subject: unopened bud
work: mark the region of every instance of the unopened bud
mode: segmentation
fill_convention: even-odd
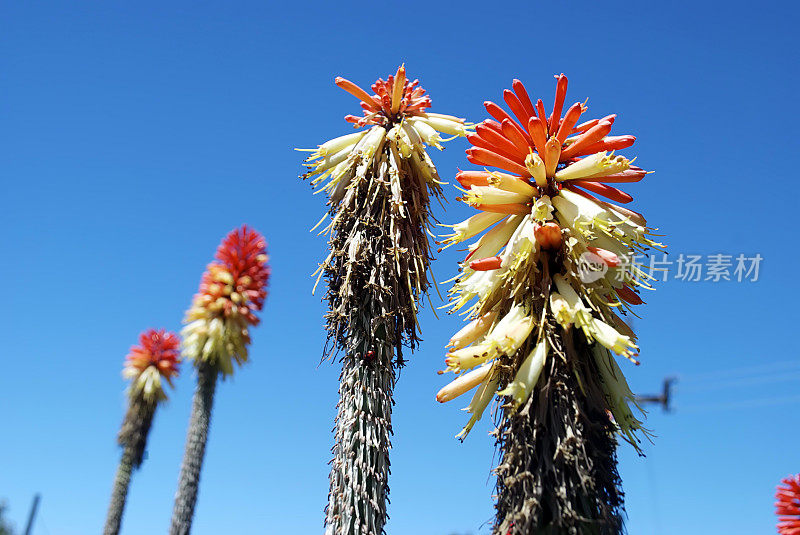
[[[561,229],[557,223],[553,222],[548,222],[543,225],[536,224],[534,227],[534,235],[538,244],[539,244],[542,249],[558,249],[561,245],[562,242]]]

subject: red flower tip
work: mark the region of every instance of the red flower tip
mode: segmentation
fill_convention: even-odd
[[[418,86],[419,80],[408,81],[405,68],[402,64],[394,75],[389,75],[386,80],[379,78],[371,87],[375,94],[371,95],[359,86],[343,77],[336,77],[335,84],[360,100],[364,116],[359,118],[351,115],[346,116],[346,121],[354,123],[358,128],[370,124],[377,125],[398,122],[402,116],[420,115],[431,106],[431,98],[425,95],[426,91]]]
[[[134,369],[141,373],[145,371],[149,366],[154,366],[162,376],[171,384],[172,378],[177,376],[179,370],[180,354],[179,350],[180,340],[176,334],[164,330],[148,329],[139,336],[139,345],[132,346],[125,360],[125,368]]]
[[[545,164],[545,171],[550,187],[554,189],[560,188],[554,176],[556,172],[578,162],[587,155],[629,148],[637,139],[632,135],[609,136],[616,117],[612,115],[579,123],[580,117],[587,109],[584,103],[576,102],[565,109],[568,80],[563,73],[556,77],[556,92],[552,110],[547,114],[542,99],[537,99],[534,105],[522,81],[513,79],[511,90],[503,90],[503,99],[511,113],[493,101],[484,101],[484,106],[492,119],[488,119],[477,125],[475,133],[467,136],[474,149],[467,151],[469,161],[478,165],[497,168],[527,177],[524,162],[530,152],[536,152]],[[614,188],[581,184],[588,189],[618,202],[626,203],[632,200],[630,196]],[[641,174],[623,172],[610,175],[608,182],[632,182],[642,178]],[[605,177],[587,175],[587,182],[606,182]]]
[[[776,499],[775,506],[778,519],[777,530],[780,535],[796,535],[800,534],[800,474],[792,476],[789,476],[783,479],[780,485],[777,486],[775,497]]]
[[[498,269],[502,266],[502,259],[498,256],[494,256],[473,261],[468,264],[470,268],[476,271],[486,271]]]
[[[198,304],[208,309],[221,312],[225,317],[237,314],[243,316],[249,324],[256,325],[259,321],[254,313],[262,309],[267,293],[266,288],[270,273],[265,238],[259,233],[245,225],[228,234],[217,249],[216,260],[209,265],[202,278],[197,298]]]

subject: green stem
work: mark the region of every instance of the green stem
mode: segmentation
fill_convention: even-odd
[[[193,400],[189,426],[187,434],[186,447],[178,484],[170,530],[170,535],[186,535],[190,533],[197,498],[200,475],[205,452],[218,373],[217,368],[202,361],[197,366],[198,381]]]

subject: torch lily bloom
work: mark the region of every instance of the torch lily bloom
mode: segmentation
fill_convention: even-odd
[[[776,512],[779,521],[777,525],[777,530],[780,535],[800,535],[800,474],[786,477],[782,480],[781,485],[778,485],[775,496],[776,500],[775,504]]]
[[[638,350],[631,337],[619,332],[617,325],[624,324],[614,311],[640,302],[638,289],[651,289],[650,276],[641,265],[631,263],[620,269],[610,270],[589,284],[581,281],[579,267],[592,254],[614,269],[635,253],[663,246],[652,239],[653,231],[640,215],[612,202],[630,203],[630,196],[607,184],[638,182],[648,173],[613,151],[632,146],[635,136],[609,136],[616,115],[578,123],[587,106],[576,101],[561,117],[566,95],[567,77],[559,75],[553,113],[546,114],[541,99],[534,106],[521,82],[514,80],[514,91],[506,90],[503,95],[511,114],[492,102],[483,103],[493,119],[484,120],[467,137],[474,147],[467,150],[468,161],[487,167],[481,171],[460,171],[455,177],[465,189],[461,200],[482,212],[452,227],[455,232],[443,238],[446,247],[488,231],[474,243],[451,292],[451,312],[458,311],[477,298],[466,311],[470,317],[482,316],[503,307],[502,302],[519,302],[528,288],[524,283],[509,288],[507,281],[533,277],[526,272],[542,262],[546,254],[563,255],[558,292],[550,299],[546,311],[566,328],[577,322],[590,341],[594,340],[618,354],[632,359]],[[479,358],[483,361],[500,355],[490,351]],[[512,295],[497,294],[504,284]],[[447,362],[462,362],[452,353]],[[463,368],[448,364],[448,369],[455,371]],[[610,199],[604,202],[594,195]],[[485,344],[482,337],[475,344]]]
[[[250,338],[248,328],[260,323],[255,313],[261,310],[267,294],[266,287],[270,272],[265,240],[259,233],[245,225],[229,233],[218,248],[215,261],[209,264],[201,280],[199,291],[195,296],[185,318],[186,325],[182,331],[184,356],[193,360],[204,360],[218,367],[223,376],[233,374],[233,361],[240,365],[247,361]]]
[[[179,349],[180,342],[176,334],[163,330],[150,329],[140,334],[139,345],[133,346],[126,358],[122,376],[131,380],[129,394],[132,397],[141,395],[148,404],[167,399],[162,384],[162,378],[172,387],[172,379],[178,374],[180,358]]]
[[[329,235],[329,253],[315,274],[328,281],[327,343],[324,356],[343,355],[330,482],[329,502],[326,511],[326,534],[384,532],[388,486],[392,396],[397,368],[403,364],[402,347],[415,348],[419,341],[417,313],[419,301],[429,288],[428,269],[432,257],[427,235],[434,235],[430,222],[430,197],[441,198],[441,181],[426,147],[444,148],[442,143],[452,137],[464,136],[472,129],[462,118],[430,112],[431,100],[417,80],[409,81],[403,64],[394,75],[376,81],[369,92],[341,76],[334,83],[357,98],[363,111],[361,116],[348,115],[344,119],[362,130],[323,143],[311,151],[303,177],[327,195],[330,220],[321,233]],[[454,229],[454,237],[474,236],[506,216],[492,214],[469,222]],[[501,245],[502,236],[489,236],[473,254],[489,257],[492,249]],[[481,377],[476,373],[440,395],[442,399],[454,397]],[[474,335],[464,331],[456,345]],[[476,188],[476,202],[483,202]],[[463,365],[476,366],[466,359]]]
[[[395,75],[386,80],[378,79],[371,87],[375,94],[371,95],[353,82],[341,77],[336,77],[335,84],[359,99],[364,114],[360,117],[348,115],[344,119],[358,127],[370,127],[364,130],[332,139],[314,149],[307,149],[311,154],[306,161],[307,172],[302,178],[314,177],[311,184],[330,194],[330,204],[336,204],[343,199],[352,181],[363,178],[371,165],[382,165],[394,169],[408,166],[410,171],[420,177],[437,196],[441,193],[438,174],[424,147],[430,145],[442,150],[442,134],[454,137],[465,136],[469,129],[464,119],[426,111],[432,104],[418,80],[408,81],[405,68],[402,64]],[[390,173],[390,177],[399,195],[400,172]],[[383,147],[391,147],[390,152],[383,151]]]
[[[614,430],[640,452],[638,433],[650,437],[632,411],[639,408],[612,353],[638,364],[636,337],[621,317],[643,302],[639,292],[652,289],[648,268],[634,261],[634,256],[661,246],[642,215],[623,206],[634,199],[617,186],[638,182],[649,173],[616,152],[633,146],[636,137],[630,135],[610,135],[617,115],[583,121],[582,116],[588,110],[584,102],[566,106],[567,77],[558,75],[555,101],[549,114],[542,100],[533,101],[519,79],[502,96],[511,112],[492,102],[484,102],[490,117],[466,135],[472,146],[466,152],[469,161],[483,169],[458,171],[456,177],[463,193],[459,200],[480,211],[460,224],[440,242],[445,248],[475,238],[450,291],[450,313],[461,312],[472,322],[452,339],[444,370],[458,375],[436,398],[445,403],[471,388],[477,389],[468,411],[472,417],[457,437],[464,439],[496,394],[503,414],[498,437],[504,459],[498,469],[498,504],[511,500],[522,508],[551,499],[550,494],[532,498],[523,491],[522,475],[536,472],[534,488],[557,495],[548,513],[510,512],[498,505],[498,533],[526,533],[551,517],[565,530],[582,532],[582,523],[588,517],[609,526],[622,526],[618,516],[612,512],[620,506],[611,434]],[[578,443],[572,438],[586,434],[576,459],[594,449],[600,457],[563,465],[571,473],[554,475],[553,455],[563,460],[563,452],[544,452],[551,444]],[[584,510],[586,495],[570,501],[571,489],[594,477],[598,487],[594,495],[608,495],[607,503],[593,502],[594,512]],[[589,431],[567,417],[568,407],[576,414],[592,413],[598,420]],[[550,440],[538,439],[539,429],[553,429],[554,421],[563,418]],[[574,381],[572,391],[563,389],[566,383]]]

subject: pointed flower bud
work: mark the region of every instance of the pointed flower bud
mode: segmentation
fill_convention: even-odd
[[[537,224],[534,228],[534,234],[538,243],[542,249],[557,249],[560,247],[562,239],[560,226],[556,223],[551,221],[541,225]]]

